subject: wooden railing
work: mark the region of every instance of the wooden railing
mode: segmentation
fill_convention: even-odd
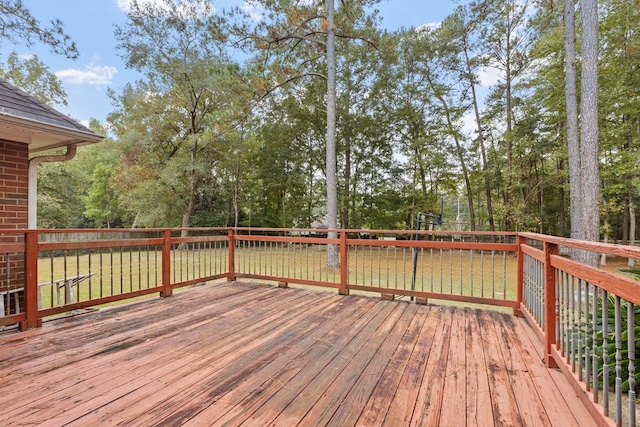
[[[637,335],[640,325],[640,283],[629,276],[574,261],[567,256],[572,251],[589,252],[598,259],[612,257],[636,260],[640,259],[640,248],[618,245],[579,241],[529,233],[520,233],[519,244],[521,253],[518,277],[522,291],[522,311],[537,331],[544,345],[546,366],[560,368],[590,409],[593,416],[603,424],[636,425],[636,393],[638,386],[636,367],[636,352],[640,345]]]
[[[518,308],[516,281],[517,254],[516,233],[460,232],[456,233],[397,230],[335,230],[339,238],[329,239],[325,230],[282,230],[237,228],[233,234],[235,252],[233,276],[240,277],[335,288],[342,294],[354,291],[380,294],[386,298],[407,297],[425,303],[427,299],[435,299]],[[327,245],[338,245],[340,268],[326,268]]]
[[[0,327],[18,323],[22,329],[38,327],[46,317],[155,293],[170,297],[174,288],[229,277],[228,229],[190,229],[189,237],[181,237],[181,230],[174,229],[116,230],[32,230],[20,232],[0,232],[0,236],[5,240],[16,240],[24,243],[0,243],[0,295],[3,299],[0,305]],[[15,271],[22,271],[22,276],[16,277]],[[17,265],[15,260],[22,260],[22,265]],[[9,280],[6,271],[12,276]]]
[[[37,327],[45,317],[151,294],[170,296],[175,288],[222,278],[229,280],[244,278],[277,282],[281,286],[296,284],[332,288],[342,294],[355,293],[376,294],[388,299],[403,298],[422,303],[432,300],[491,305],[510,309],[528,319],[544,345],[545,363],[550,367],[559,367],[586,402],[594,417],[602,424],[635,425],[637,377],[635,356],[640,325],[640,284],[631,277],[609,270],[590,266],[571,260],[567,255],[573,250],[586,250],[598,255],[637,260],[640,256],[640,248],[578,241],[530,233],[451,232],[392,230],[341,230],[221,228],[217,229],[189,229],[189,237],[181,237],[181,229],[123,230],[37,230],[0,232],[0,290],[4,312],[0,311],[0,326],[19,323],[22,329]],[[330,245],[337,249],[339,267],[327,267],[327,252]],[[328,231],[336,232],[337,238],[328,238]]]

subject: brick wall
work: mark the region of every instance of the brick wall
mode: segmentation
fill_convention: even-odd
[[[11,230],[21,230],[27,228],[28,214],[28,148],[26,144],[17,143],[0,139],[0,248],[2,243],[16,243],[24,241],[24,233],[12,233]],[[10,290],[24,287],[25,274],[23,253],[6,253],[0,250],[0,293]],[[16,310],[14,297],[8,298],[6,294],[2,296],[5,300],[5,305],[13,314]],[[22,310],[22,294],[19,303]]]

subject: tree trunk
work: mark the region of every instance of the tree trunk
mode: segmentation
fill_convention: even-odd
[[[183,213],[181,226],[182,228],[181,233],[181,237],[186,237],[190,234],[188,228],[190,225],[190,220],[193,214],[195,208],[196,186],[196,172],[195,170],[196,156],[198,148],[198,143],[195,139],[191,152],[191,167],[189,181],[189,198],[186,209]]]
[[[350,124],[347,119],[344,142],[345,146],[345,160],[344,183],[343,195],[342,218],[341,227],[347,229],[350,227],[349,220],[350,197],[351,179],[351,133]]]
[[[581,218],[581,197],[580,146],[578,136],[578,112],[576,88],[576,45],[575,22],[575,0],[566,0],[564,17],[565,25],[565,81],[566,127],[568,158],[569,178],[570,218],[570,237],[574,239],[583,239],[582,230],[580,226]],[[571,250],[572,259],[578,259],[580,253],[576,250]]]
[[[327,82],[327,125],[326,148],[327,212],[327,225],[330,230],[337,229],[338,206],[337,197],[337,184],[336,135],[336,65],[335,42],[334,13],[334,0],[327,0]],[[339,268],[338,245],[328,245],[326,265],[329,268]],[[333,239],[337,238],[337,234],[334,230],[328,233],[328,238]]]
[[[581,19],[583,24],[582,39],[581,107],[580,111],[581,123],[580,164],[581,168],[582,196],[581,223],[583,238],[590,241],[599,241],[600,233],[600,188],[598,116],[598,5],[597,0],[582,0],[580,4],[581,10]],[[596,253],[590,252],[585,262],[594,266],[598,265]]]
[[[482,167],[488,218],[490,231],[495,231],[495,226],[492,202],[491,184],[489,179],[487,158],[485,145],[484,134],[481,121],[479,105],[469,56],[467,47],[465,43],[464,50],[467,73],[469,77],[472,96],[472,100],[474,109],[478,141],[481,153]]]
[[[506,129],[507,169],[507,173],[505,191],[505,206],[507,210],[507,214],[505,218],[505,231],[513,231],[513,224],[512,220],[513,212],[511,208],[512,199],[513,177],[513,135],[512,137],[513,121],[512,90],[512,80],[511,57],[512,53],[511,38],[509,33],[507,33],[506,41],[505,62],[505,91],[506,113]]]
[[[630,199],[629,208],[629,245],[635,246],[636,223],[635,210],[635,204]],[[629,257],[628,262],[628,267],[635,267],[635,259]]]
[[[558,209],[559,213],[558,224],[558,235],[562,237],[566,237],[566,231],[565,198],[565,194],[564,183],[566,182],[562,177],[562,181],[558,191]],[[561,172],[564,168],[564,164],[563,160],[559,160],[558,163],[557,170]]]
[[[469,211],[469,219],[471,231],[475,231],[476,230],[474,206],[472,189],[471,187],[468,170],[464,157],[463,149],[458,138],[455,134],[449,106],[445,98],[440,95],[434,89],[434,93],[436,97],[440,102],[443,107],[445,114],[449,131],[455,142],[457,155],[463,174],[467,195],[467,200]],[[430,76],[426,76],[433,91],[435,86]]]
[[[235,169],[234,173],[235,173],[234,185],[233,192],[233,198],[234,220],[234,226],[237,227],[239,226],[239,178],[240,170],[239,172],[240,167],[239,162],[236,162]]]

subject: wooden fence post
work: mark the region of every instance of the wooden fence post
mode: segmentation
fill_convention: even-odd
[[[349,290],[347,286],[348,280],[348,259],[347,236],[347,232],[344,230],[342,230],[340,236],[340,282],[339,295],[349,295]]]
[[[25,296],[25,308],[26,320],[19,325],[21,330],[36,328],[42,326],[42,319],[38,319],[38,301],[37,297],[38,291],[38,287],[37,283],[38,277],[38,232],[34,230],[28,230],[25,236],[25,284],[24,288]]]
[[[523,317],[521,310],[522,302],[523,304],[524,286],[524,261],[525,255],[522,250],[522,246],[526,244],[526,238],[522,236],[518,235],[517,238],[517,243],[518,247],[517,252],[517,306],[514,310],[514,315],[519,317]]]
[[[544,359],[545,363],[548,368],[554,368],[559,367],[551,354],[551,346],[556,343],[556,324],[557,320],[556,301],[556,270],[551,265],[551,256],[558,254],[558,244],[545,242],[544,247],[545,262],[544,265],[544,292],[545,296],[544,319]]]
[[[236,281],[235,272],[235,264],[234,260],[235,256],[235,236],[234,229],[230,228],[228,232],[228,272],[227,281]]]
[[[160,297],[168,297],[172,295],[171,276],[171,229],[167,229],[163,231],[162,262],[162,281],[163,289],[160,293]]]

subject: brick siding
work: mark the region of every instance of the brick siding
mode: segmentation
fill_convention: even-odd
[[[28,220],[28,145],[0,139],[0,243],[16,243],[24,241],[24,234],[11,233],[10,230],[21,230],[27,228]],[[0,292],[5,292],[10,289],[23,288],[25,279],[24,258],[24,253],[0,253]],[[15,312],[15,300],[4,295],[5,301],[5,307],[9,307],[11,312]],[[20,300],[22,311],[22,294]]]

